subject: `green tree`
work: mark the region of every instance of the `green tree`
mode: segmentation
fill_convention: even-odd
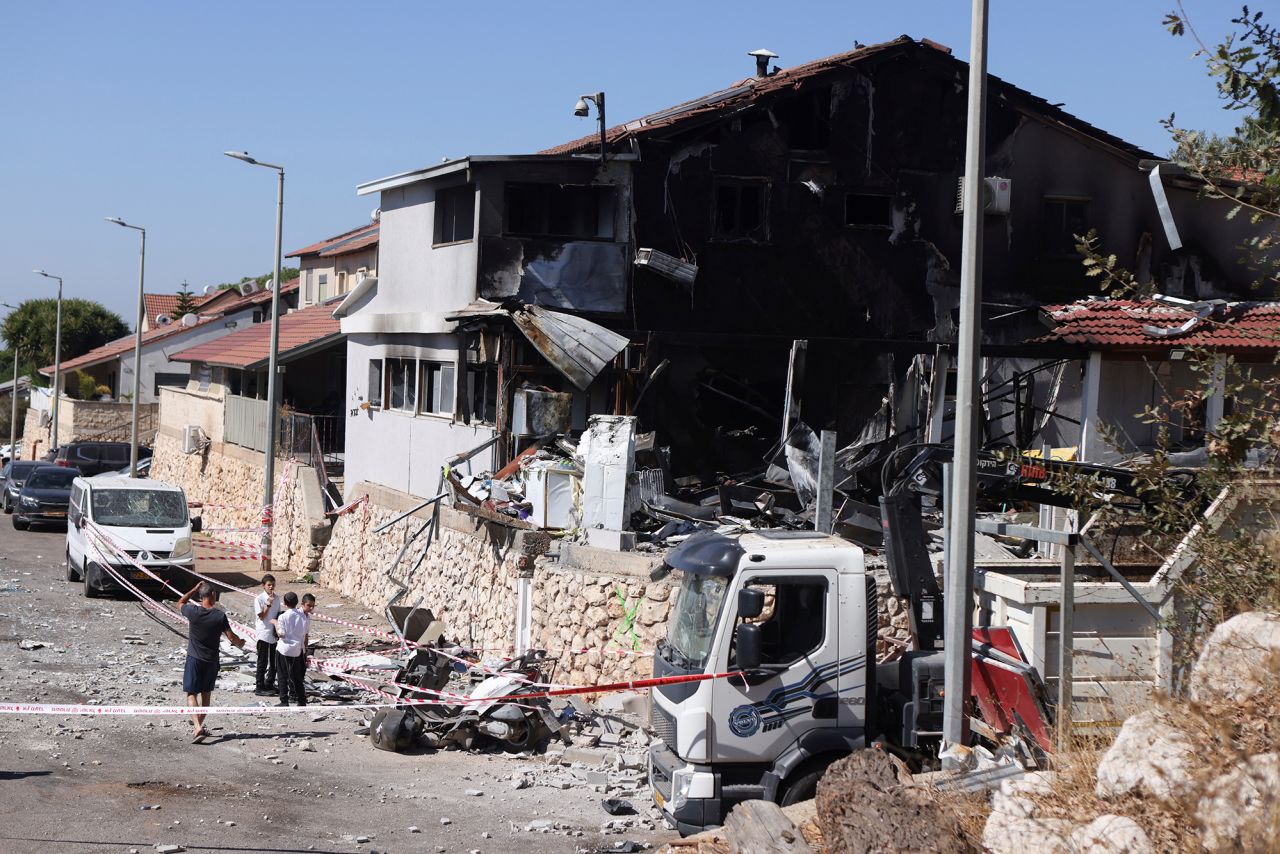
[[[33,381],[43,383],[36,370],[54,364],[57,299],[27,299],[4,319],[0,332],[11,347],[17,345],[20,353],[20,371],[31,376]],[[80,299],[64,299],[62,305],[62,359],[69,360],[127,334],[130,330],[121,318],[97,302]]]
[[[177,302],[175,308],[175,319],[189,313],[195,313],[197,309],[197,303],[194,295],[190,290],[188,284],[184,281],[181,288],[177,294]]]

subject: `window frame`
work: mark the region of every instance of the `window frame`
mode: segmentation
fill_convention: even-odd
[[[771,204],[771,183],[768,178],[745,176],[716,176],[711,197],[711,216],[710,239],[715,242],[768,243],[770,239],[769,216]],[[738,222],[742,208],[742,191],[747,188],[758,190],[760,194],[758,207],[759,223],[753,228],[744,230]],[[732,229],[726,228],[722,211],[722,190],[734,190],[735,202],[733,208],[734,220]]]
[[[519,181],[505,183],[503,192],[502,232],[504,236],[555,241],[582,241],[615,242],[617,238],[615,224],[619,201],[618,187],[605,184],[577,184]],[[536,228],[514,228],[511,219],[513,190],[516,194],[538,192],[543,194],[540,199],[541,209],[537,213],[541,221]],[[553,227],[557,213],[562,215],[568,212],[570,220],[579,214],[590,215],[594,220],[594,227],[589,234],[570,231],[556,231]],[[583,205],[579,211],[568,210],[573,205],[566,205],[566,210],[556,212],[556,194],[561,194],[563,200],[568,201],[574,192],[590,197],[592,205]]]
[[[458,395],[458,373],[456,361],[421,359],[418,368],[418,404],[417,414],[427,416],[452,419],[456,416]],[[439,402],[435,400],[436,396],[436,386],[432,379],[438,374],[443,375],[446,370],[451,373],[449,394],[445,409],[437,408]]]
[[[367,384],[366,395],[366,401],[372,409],[381,409],[384,397],[383,379],[385,375],[385,366],[383,357],[369,359],[366,375]],[[376,382],[375,379],[375,365],[376,367]]]
[[[473,183],[438,189],[433,203],[432,242],[433,248],[471,242],[475,240],[476,189]],[[470,201],[462,206],[470,213],[466,219],[466,236],[459,237],[460,211],[459,202],[465,198]],[[446,231],[446,223],[451,227]]]
[[[382,408],[386,411],[402,412],[412,415],[417,413],[417,359],[410,357],[387,356],[383,358],[383,397]],[[400,406],[393,405],[393,387],[392,380],[395,370],[394,362],[407,372],[402,387],[402,401]]]
[[[1041,218],[1039,238],[1039,252],[1042,258],[1055,259],[1077,258],[1072,230],[1066,227],[1067,215],[1070,206],[1081,206],[1083,210],[1083,226],[1081,233],[1087,233],[1091,226],[1090,210],[1093,199],[1089,196],[1058,194],[1045,194],[1041,202]],[[1057,232],[1056,239],[1070,243],[1066,247],[1050,245],[1049,210],[1050,206],[1061,206],[1061,220],[1052,226]]]

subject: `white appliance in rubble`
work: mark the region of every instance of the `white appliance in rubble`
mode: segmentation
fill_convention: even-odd
[[[541,528],[558,530],[573,527],[574,482],[577,477],[576,470],[554,461],[538,461],[531,462],[524,470],[524,492],[526,501],[533,507],[529,521]]]

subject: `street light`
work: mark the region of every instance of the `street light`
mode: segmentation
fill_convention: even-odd
[[[142,330],[144,311],[145,233],[145,228],[127,223],[118,217],[107,217],[106,221],[122,227],[138,231],[140,235],[140,252],[138,297],[135,328],[134,357],[134,375],[131,422],[131,448],[129,477],[137,477],[139,440],[138,431],[142,365],[141,360]]]
[[[275,170],[278,176],[273,282],[267,398],[268,410],[264,465],[264,484],[263,488],[264,522],[261,544],[263,571],[270,571],[273,510],[273,489],[275,448],[278,425],[278,365],[281,271],[283,197],[284,185],[284,167],[259,161],[244,152],[225,151],[225,155],[243,162]]]
[[[55,336],[55,370],[53,388],[53,396],[51,418],[52,423],[51,432],[51,448],[56,450],[58,446],[58,430],[59,402],[61,394],[60,355],[62,294],[63,279],[36,268],[33,273],[47,278],[56,279],[58,283]]]
[[[589,109],[588,102],[594,103],[597,109],[599,128],[599,138],[601,169],[603,170],[606,157],[606,130],[605,107],[605,95],[602,91],[592,94],[583,94],[575,104],[574,115],[580,117],[585,117],[589,115]]]

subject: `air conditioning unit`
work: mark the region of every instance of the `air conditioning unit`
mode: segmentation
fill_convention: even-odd
[[[239,291],[243,296],[247,296],[262,290],[262,287],[256,282],[251,280],[241,283],[238,287]]]
[[[983,212],[988,215],[1006,215],[1010,212],[1012,180],[1007,178],[995,177],[985,177],[983,191]],[[957,214],[963,213],[964,186],[965,180],[962,175],[958,182],[955,210]]]
[[[156,318],[156,326],[163,326],[173,323],[173,317],[168,314],[159,314]]]
[[[195,454],[200,450],[203,443],[203,432],[199,426],[195,425],[188,425],[183,427],[182,452],[187,455]]]

